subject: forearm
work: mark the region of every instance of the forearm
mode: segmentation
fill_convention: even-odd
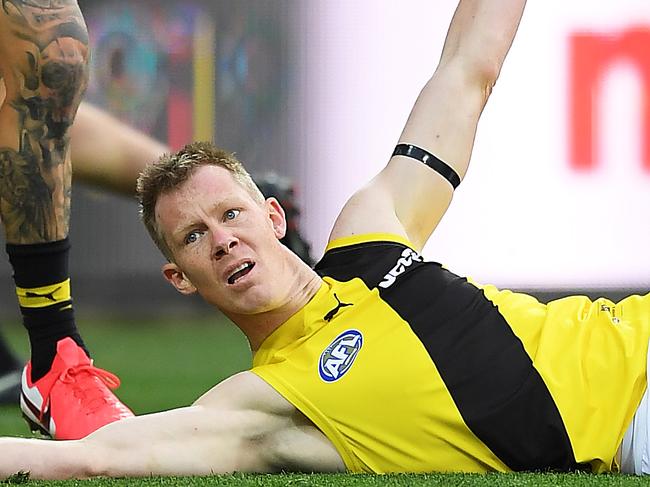
[[[525,0],[461,0],[450,25],[439,65],[421,92],[398,142],[419,146],[428,151],[452,168],[462,179],[467,173],[479,119],[495,83],[517,30],[525,5]],[[389,190],[396,214],[410,238],[418,246],[424,245],[451,202],[453,188],[446,179],[420,162],[407,157],[394,157],[379,178]]]
[[[526,0],[461,0],[452,19],[445,42],[438,69],[445,67],[449,62],[460,62],[468,73],[480,77],[482,81],[493,84],[496,80],[516,33],[526,4]]]
[[[0,480],[18,472],[25,472],[35,479],[60,479],[85,478],[101,476],[110,477],[181,476],[232,472],[237,470],[254,471],[267,470],[257,458],[258,452],[253,448],[248,448],[237,433],[237,423],[243,414],[229,412],[219,413],[201,406],[194,406],[130,418],[109,424],[83,439],[76,441],[64,441],[34,440],[6,438],[0,439]]]
[[[54,479],[81,478],[91,477],[93,474],[90,470],[85,451],[79,441],[58,442],[46,440],[11,438],[0,438],[0,481],[19,472],[29,473],[31,479]]]
[[[468,168],[478,121],[488,99],[516,33],[525,5],[525,0],[461,0],[452,20],[445,42],[440,62],[432,77],[424,87],[413,109],[400,139],[401,142],[420,144],[453,168],[463,178]]]
[[[136,181],[142,169],[148,164],[155,161],[164,153],[170,151],[167,146],[122,122],[106,112],[88,103],[81,103],[76,120],[71,130],[71,142],[73,173],[75,180],[94,185],[130,196],[134,194]]]

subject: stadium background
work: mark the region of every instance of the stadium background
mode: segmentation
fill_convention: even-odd
[[[294,179],[302,212],[301,225],[317,256],[323,250],[332,222],[346,197],[383,166],[418,92],[435,66],[456,1],[322,0],[227,1],[79,0],[90,30],[93,53],[91,81],[87,98],[135,126],[177,147],[192,139],[210,138],[241,156],[255,175],[273,171]],[[650,281],[650,227],[645,216],[650,204],[650,50],[650,5],[645,0],[553,2],[530,2],[517,39],[479,128],[472,167],[449,212],[424,253],[460,273],[504,287],[532,290],[543,298],[569,292],[617,295],[646,290]],[[76,184],[74,190],[71,234],[73,290],[79,312],[107,316],[196,316],[211,312],[196,299],[179,297],[159,276],[161,259],[139,223],[134,201]],[[0,318],[16,319],[17,314],[9,267],[3,259],[0,268]]]
[[[183,0],[79,0],[88,22],[94,54],[88,99],[128,122],[177,147],[191,138],[209,138],[238,153],[254,173],[276,172],[294,179],[302,212],[302,227],[317,256],[325,245],[328,230],[345,199],[384,165],[418,92],[434,68],[457,0]],[[650,228],[646,216],[650,203],[650,4],[646,0],[592,1],[588,0],[529,2],[519,33],[479,127],[472,168],[424,254],[445,263],[451,269],[503,287],[530,290],[544,299],[578,291],[617,297],[632,292],[647,292],[650,282]],[[180,297],[159,275],[161,259],[138,220],[135,201],[75,184],[71,230],[73,294],[80,327],[98,365],[118,374],[123,382],[117,394],[138,414],[186,405],[220,380],[251,365],[244,336],[196,298]],[[619,477],[442,477],[438,480],[401,479],[401,485],[613,485]],[[9,266],[0,258],[0,331],[24,358],[28,353],[26,336],[20,322]],[[0,435],[28,435],[16,406],[0,407]],[[279,477],[275,485],[333,483],[328,480]],[[269,484],[269,478],[235,479],[234,485]],[[394,479],[368,480],[367,486],[398,482]]]
[[[295,179],[303,215],[303,228],[317,255],[323,249],[329,227],[345,198],[385,163],[417,93],[435,65],[456,0],[167,0],[79,0],[89,24],[94,50],[92,80],[88,98],[131,123],[176,146],[193,137],[210,138],[239,154],[258,175],[272,170]],[[480,126],[470,173],[424,254],[484,282],[533,291],[544,299],[574,291],[619,296],[632,292],[646,292],[650,283],[650,228],[646,217],[650,204],[650,7],[648,0],[592,1],[588,0],[529,2],[521,28]],[[137,414],[186,405],[217,381],[250,365],[244,338],[197,299],[183,298],[162,281],[158,269],[162,261],[138,222],[135,202],[75,184],[72,221],[73,292],[82,332],[98,364],[123,378],[118,394]],[[502,476],[437,475],[425,476],[237,476],[218,480],[144,479],[137,485],[456,485],[539,486],[645,485],[646,479],[615,476],[515,474]],[[24,356],[28,354],[6,259],[0,259],[0,330]],[[23,435],[27,432],[17,407],[0,407],[0,435]],[[133,480],[93,482],[97,485],[135,485]]]

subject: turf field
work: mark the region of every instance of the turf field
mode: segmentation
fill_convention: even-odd
[[[124,383],[118,392],[120,397],[139,414],[186,405],[216,382],[233,373],[248,368],[250,360],[247,344],[240,333],[231,326],[220,322],[194,319],[193,321],[174,320],[151,322],[82,322],[83,333],[92,350],[97,364],[118,374]],[[603,475],[599,476],[583,474],[565,475],[544,474],[466,475],[393,475],[381,476],[359,475],[293,475],[240,475],[203,478],[157,478],[118,480],[97,479],[89,481],[43,482],[30,481],[22,477],[14,477],[5,483],[26,485],[99,486],[127,485],[132,486],[169,486],[173,485],[196,486],[272,486],[276,487],[339,486],[367,487],[372,486],[479,486],[483,487],[520,486],[555,486],[582,487],[650,485],[650,481],[641,478],[617,475]],[[0,435],[27,435],[28,431],[21,419],[17,408],[0,408]],[[2,330],[18,350],[26,351],[26,339],[21,328],[17,326],[3,326]]]

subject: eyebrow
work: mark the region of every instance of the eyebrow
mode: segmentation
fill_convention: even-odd
[[[189,231],[201,225],[200,221],[196,220],[191,220],[189,223],[172,232],[172,238],[176,241],[178,236],[181,240],[185,237]],[[218,208],[218,204],[214,206]]]
[[[183,238],[189,231],[197,227],[203,225],[199,221],[193,220],[186,225],[185,225],[178,230],[172,232],[172,238],[176,239],[176,236]],[[229,207],[233,203],[226,200],[228,199],[224,199],[219,202],[216,202],[211,208],[210,212],[218,211],[222,207]]]
[[[173,238],[176,239],[176,236],[183,238],[190,230],[195,228],[201,224],[198,221],[194,221],[186,225],[177,231],[174,231],[172,235]]]

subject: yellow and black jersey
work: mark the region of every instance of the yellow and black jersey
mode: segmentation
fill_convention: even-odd
[[[451,273],[439,264],[425,261],[404,239],[390,235],[364,235],[332,241],[316,269],[325,282],[312,300],[267,338],[254,357],[253,370],[313,421],[333,443],[351,472],[384,472],[552,470],[562,471],[582,469],[600,472],[615,468],[614,456],[646,387],[646,362],[650,324],[650,296],[632,296],[617,304],[601,299],[594,302],[578,295],[543,305],[532,297],[477,284]]]

